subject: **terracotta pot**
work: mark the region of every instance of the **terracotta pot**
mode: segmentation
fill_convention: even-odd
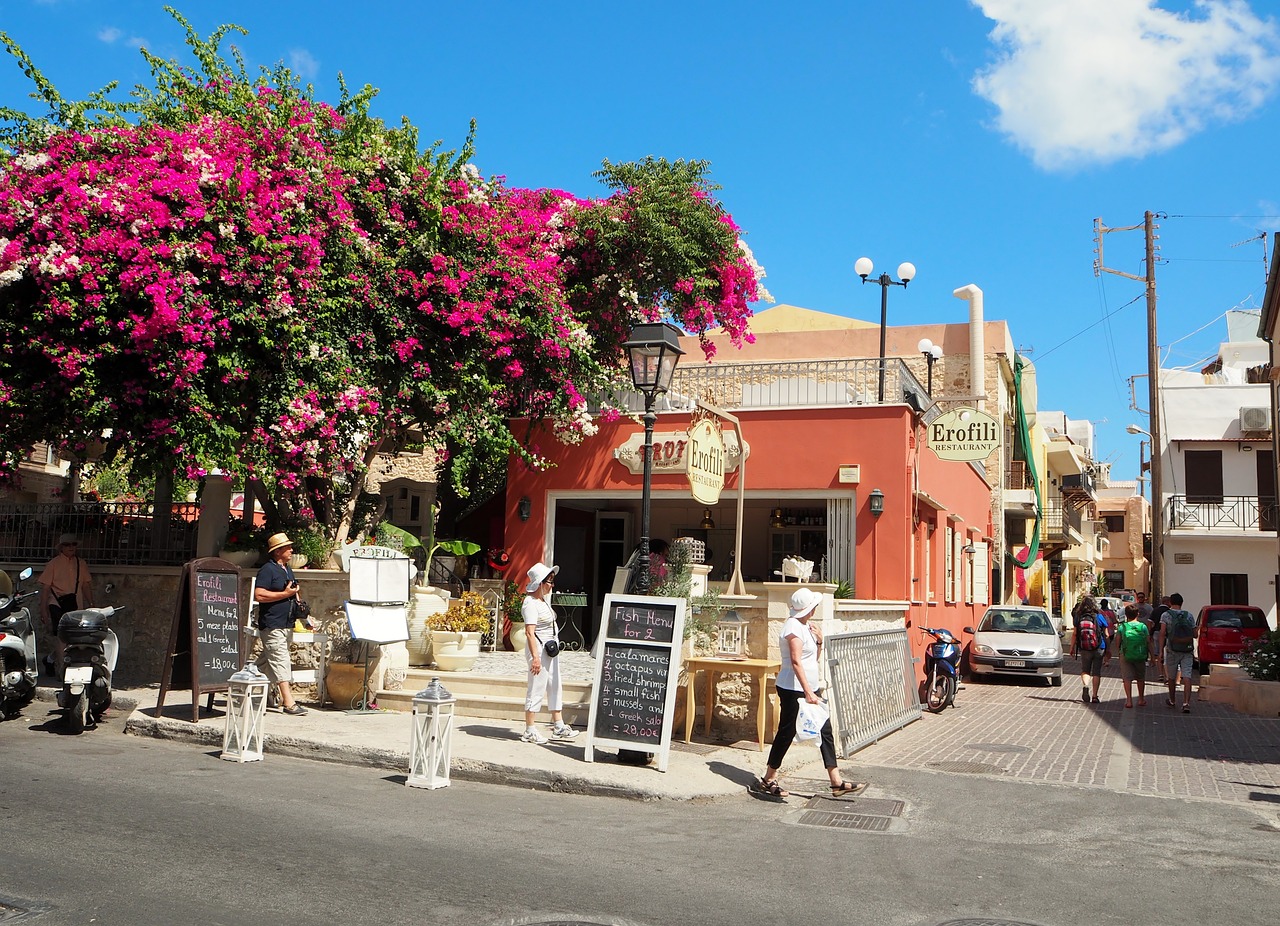
[[[357,707],[361,702],[364,677],[364,665],[332,662],[328,664],[325,679],[327,694],[335,707],[343,710]]]

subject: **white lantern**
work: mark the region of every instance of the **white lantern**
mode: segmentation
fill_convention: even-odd
[[[264,722],[270,680],[251,663],[229,677],[223,748],[220,757],[227,760],[240,762],[259,761],[263,759]]]
[[[729,610],[716,622],[717,632],[717,645],[716,654],[718,658],[741,659],[746,657],[746,641],[747,621],[739,615],[736,610]]]
[[[435,789],[449,786],[452,731],[455,699],[440,683],[438,677],[432,677],[428,686],[413,697],[413,721],[410,750],[410,769],[406,784],[411,787]]]

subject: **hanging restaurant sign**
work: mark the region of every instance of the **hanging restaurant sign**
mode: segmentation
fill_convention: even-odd
[[[929,446],[940,459],[951,461],[978,461],[984,459],[1001,444],[1001,429],[998,421],[987,413],[973,408],[961,407],[952,410],[940,416],[927,426]]]
[[[717,504],[724,486],[727,456],[724,437],[718,421],[709,415],[696,420],[690,427],[687,454],[687,473],[693,498],[702,504],[709,505]]]
[[[654,437],[652,466],[654,474],[687,474],[691,440],[689,432],[683,431],[655,432]],[[632,474],[639,475],[643,474],[644,441],[643,432],[637,432],[613,450],[614,458]],[[726,474],[736,471],[744,454],[749,456],[750,445],[740,445],[736,432],[723,433],[725,455],[723,469]]]

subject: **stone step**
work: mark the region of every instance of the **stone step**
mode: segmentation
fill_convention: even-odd
[[[1202,683],[1198,689],[1198,700],[1213,703],[1234,704],[1236,696],[1236,690],[1234,686],[1229,686],[1206,685]]]
[[[455,715],[463,717],[506,720],[516,722],[524,720],[525,676],[486,674],[474,672],[450,672],[433,669],[410,668],[401,690],[382,689],[377,694],[377,703],[383,708],[408,712],[412,710],[412,697],[426,687],[432,677],[439,678],[440,684],[456,698]],[[574,725],[585,725],[589,716],[592,682],[566,679],[562,682],[565,721]],[[545,706],[540,715],[547,713]]]

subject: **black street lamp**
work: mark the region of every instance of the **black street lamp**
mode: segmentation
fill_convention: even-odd
[[[657,396],[669,390],[679,358],[684,352],[679,345],[679,330],[667,323],[643,323],[633,327],[628,340],[623,346],[628,351],[632,384],[645,398],[644,424],[645,428],[640,550],[641,568],[637,577],[637,589],[642,594],[647,594],[650,586],[650,572],[649,545],[653,434],[656,417],[652,409]]]
[[[887,293],[889,285],[899,285],[905,288],[916,274],[916,267],[908,262],[902,262],[897,269],[899,280],[895,281],[887,273],[883,273],[873,281],[882,287],[881,305],[879,369],[877,402],[883,403],[884,399],[887,310]],[[855,264],[855,270],[865,285],[874,268],[873,262],[868,257],[860,257]]]
[[[932,397],[932,380],[934,363],[943,356],[943,348],[939,345],[933,344],[929,338],[923,338],[918,343],[918,350],[924,355],[927,365],[927,392]]]

